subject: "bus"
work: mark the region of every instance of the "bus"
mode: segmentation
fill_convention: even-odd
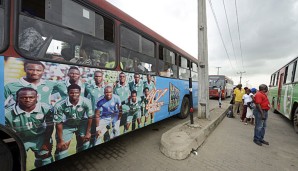
[[[298,133],[298,90],[297,92],[298,87],[297,82],[298,84],[298,73],[297,68],[298,70],[297,63],[298,57],[296,57],[296,58],[292,60],[284,66],[276,71],[271,76],[269,87],[269,93],[268,97],[271,104],[271,108],[273,112],[280,113],[287,118],[293,122],[293,126],[296,133]]]
[[[231,96],[233,93],[233,80],[228,77],[224,75],[209,75],[209,98],[218,98],[219,96],[218,89],[220,88],[222,93],[221,94],[221,98],[224,99]]]
[[[128,15],[104,0],[0,0],[0,127],[0,170],[29,170],[43,166],[106,142],[117,137],[175,115],[181,118],[186,118],[190,112],[198,110],[198,60],[172,43]],[[192,83],[192,96],[189,92]]]

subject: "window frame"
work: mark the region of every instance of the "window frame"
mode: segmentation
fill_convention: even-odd
[[[122,59],[124,58],[128,60],[128,59],[132,60],[133,64],[132,68],[135,70],[136,70],[134,64],[136,60],[142,64],[145,63],[149,64],[146,60],[142,60],[143,57],[154,60],[151,64],[155,66],[156,64],[156,48],[157,46],[155,41],[154,41],[146,35],[136,29],[133,28],[123,23],[119,25],[119,62],[122,63]],[[128,30],[137,36],[139,40],[138,46],[138,50],[136,51],[135,49],[127,47],[128,46],[123,46],[122,41],[122,36],[121,38],[122,32],[122,28]],[[151,56],[147,53],[144,53],[143,50],[143,44],[144,40],[145,40],[152,43],[153,47],[152,52],[153,50],[153,56]],[[123,51],[123,49],[130,51],[133,53],[137,54],[141,54],[136,58],[135,56],[133,59],[122,55]],[[145,74],[156,75],[157,68],[155,67],[153,70],[151,67],[151,71],[147,71],[147,73]],[[125,72],[135,72],[139,73],[137,69],[137,71],[130,71],[125,68],[123,68],[124,66],[120,64],[120,69]],[[146,67],[142,65],[144,68]],[[141,41],[142,43],[139,42]]]
[[[0,53],[4,52],[9,46],[10,29],[10,23],[9,25],[10,17],[10,10],[11,2],[8,0],[4,0],[2,1],[3,3],[0,7],[0,8],[4,10],[3,11],[4,15],[3,16],[4,18],[2,22],[3,22],[3,30],[4,34],[3,39],[3,43],[2,46],[0,41]],[[0,20],[0,24],[2,24],[1,22]]]
[[[61,24],[57,24],[41,18],[35,17],[29,14],[25,14],[22,10],[22,1],[16,1],[15,4],[14,19],[15,17],[15,25],[14,32],[16,36],[14,37],[15,45],[15,50],[24,57],[29,59],[46,61],[64,64],[70,65],[74,65],[88,67],[93,68],[112,69],[110,70],[115,69],[118,65],[117,53],[116,40],[116,23],[114,18],[107,15],[99,8],[86,2],[80,2],[73,0],[69,0],[89,10],[94,12],[95,16],[98,15],[104,18],[109,20],[113,30],[113,34],[112,32],[111,34],[113,38],[113,41],[106,40],[104,34],[103,39],[95,36],[96,35],[87,34],[79,30],[75,30],[67,27]],[[72,62],[68,61],[63,61],[55,60],[44,57],[40,58],[36,58],[25,54],[20,50],[18,37],[20,33],[19,34],[20,24],[20,18],[24,16],[34,20],[36,22],[42,22],[44,26],[45,25],[49,24],[53,27],[58,28],[69,31],[69,33],[78,34],[85,37],[89,38],[91,42],[93,41],[102,42],[106,42],[105,45],[111,47],[112,51],[110,51],[114,57],[116,59],[114,60],[115,64],[113,68],[104,67],[96,65],[82,64]],[[64,43],[71,43],[73,49],[79,44],[75,42],[74,42],[69,41]],[[92,47],[94,48],[96,46],[90,46],[90,45],[87,47]],[[110,52],[107,48],[105,52]],[[92,49],[95,50],[99,50],[97,49]],[[57,41],[61,41],[63,40],[59,40]],[[66,38],[68,38],[67,35]],[[111,62],[113,61],[108,61]]]
[[[191,68],[190,66],[191,62],[189,58],[188,60],[188,58],[181,55],[179,55],[178,72],[178,78],[184,80],[188,80],[189,78],[190,76],[191,78]],[[180,69],[185,69],[189,71],[189,74],[188,78],[180,77]],[[182,58],[186,60],[186,67],[182,66]]]
[[[178,54],[177,52],[166,46],[162,44],[159,44],[158,49],[158,63],[157,65],[159,69],[158,72],[160,76],[168,78],[172,78],[179,79],[178,72],[179,74],[179,68],[177,60],[179,55]],[[170,76],[165,75],[164,73],[166,72],[165,70],[165,66],[167,66],[171,68],[171,71],[173,74],[170,73]],[[174,60],[168,61],[169,57],[172,59],[173,58],[170,54],[173,54],[174,56]],[[169,56],[166,55],[168,55],[169,53]],[[162,68],[161,66],[162,64]]]

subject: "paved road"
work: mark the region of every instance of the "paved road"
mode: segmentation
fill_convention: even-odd
[[[142,129],[138,130],[89,150],[42,168],[40,170],[128,170],[154,170],[158,171],[179,170],[259,170],[298,170],[298,135],[294,133],[292,126],[286,119],[276,114],[270,113],[266,138],[270,142],[270,146],[265,146],[259,147],[252,142],[253,129],[253,125],[245,125],[237,119],[233,119],[225,118],[222,122],[199,149],[197,155],[191,155],[187,159],[178,161],[166,157],[159,151],[160,139],[162,134],[176,125],[185,121],[173,117]],[[210,108],[217,106],[217,101],[210,100]]]

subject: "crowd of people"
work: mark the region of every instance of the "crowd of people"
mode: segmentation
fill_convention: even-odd
[[[268,87],[264,84],[259,85],[259,90],[255,89],[257,88],[252,88],[250,89],[247,87],[242,88],[242,84],[238,84],[234,89],[233,93],[233,97],[231,101],[231,103],[233,106],[233,116],[235,119],[238,114],[240,118],[240,121],[245,123],[243,124],[247,125],[249,121],[251,125],[255,125],[253,142],[261,147],[263,143],[264,144],[269,145],[269,142],[265,141],[264,139],[265,131],[267,123],[268,115],[268,111],[270,108],[270,104],[267,95],[268,91]]]

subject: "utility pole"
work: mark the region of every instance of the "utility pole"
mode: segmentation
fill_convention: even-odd
[[[244,71],[242,72],[237,72],[237,74],[240,74],[240,83],[241,85],[242,74],[247,72]]]
[[[217,75],[219,75],[219,69],[222,67],[216,67],[217,69]]]
[[[199,118],[210,119],[209,110],[209,102],[208,104],[209,96],[209,85],[208,74],[209,76],[208,69],[208,56],[207,35],[207,31],[206,4],[206,0],[198,0],[198,52],[199,68],[198,66],[199,72],[199,82],[201,83],[199,87],[199,93],[198,116]]]

